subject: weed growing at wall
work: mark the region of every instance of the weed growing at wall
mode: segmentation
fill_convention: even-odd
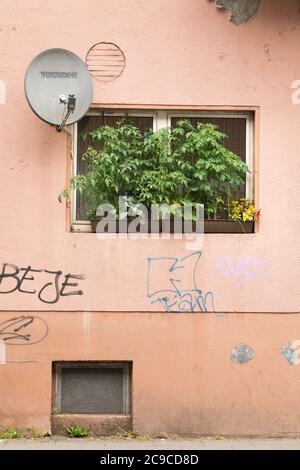
[[[80,426],[71,426],[66,429],[68,435],[73,438],[78,438],[89,437],[90,433],[90,431],[86,428],[84,428]]]
[[[6,440],[15,439],[19,439],[21,438],[21,434],[19,430],[17,428],[13,427],[11,428],[9,428],[2,433],[0,434],[0,438]]]

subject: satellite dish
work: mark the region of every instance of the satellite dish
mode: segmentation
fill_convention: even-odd
[[[81,119],[87,112],[90,107],[93,96],[93,85],[91,75],[83,61],[76,55],[68,50],[55,48],[47,50],[38,55],[31,63],[26,71],[25,82],[25,92],[27,100],[33,112],[41,119],[49,124],[57,126],[57,130],[61,131],[65,125],[70,125],[75,123]]]

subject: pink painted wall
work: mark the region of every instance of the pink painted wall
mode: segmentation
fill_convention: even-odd
[[[23,426],[34,420],[43,430],[49,425],[51,384],[51,361],[83,358],[137,360],[136,391],[135,424],[141,429],[192,432],[247,433],[247,418],[251,420],[251,432],[260,434],[299,431],[296,371],[280,354],[280,347],[300,336],[300,321],[294,313],[299,312],[299,239],[300,219],[297,203],[300,197],[299,135],[300,107],[292,103],[292,82],[300,78],[300,58],[299,39],[300,17],[297,1],[263,0],[258,14],[247,23],[238,27],[229,22],[229,15],[216,9],[212,1],[200,0],[87,0],[37,1],[3,0],[1,4],[0,45],[0,80],[6,84],[6,103],[0,105],[0,199],[1,203],[0,262],[83,275],[86,279],[79,284],[85,295],[64,298],[54,305],[43,304],[35,295],[15,293],[0,296],[0,310],[11,312],[38,312],[48,320],[50,334],[44,342],[27,348],[7,346],[6,358],[17,362],[0,366],[7,387],[1,392],[8,405],[7,411],[0,409],[0,423],[19,422]],[[164,256],[181,258],[189,254],[182,240],[98,240],[95,235],[66,232],[66,211],[57,201],[57,195],[66,183],[67,138],[36,118],[27,105],[23,90],[24,73],[32,58],[45,49],[56,47],[70,49],[84,59],[90,47],[101,40],[118,44],[126,55],[126,70],[120,78],[110,83],[95,82],[95,104],[231,106],[259,107],[259,204],[262,214],[259,232],[252,235],[206,235],[196,279],[202,291],[213,291],[216,310],[228,313],[220,319],[209,313],[204,320],[185,313],[182,317],[150,312],[162,310],[147,299],[147,258]],[[252,279],[241,285],[235,277],[225,277],[218,264],[227,257],[233,259],[251,257],[264,263]],[[257,353],[252,363],[241,367],[230,362],[229,356],[231,348],[242,342],[252,344]],[[21,385],[30,375],[37,379],[25,385],[28,395],[40,400],[40,408],[33,415],[30,403],[23,417]],[[119,314],[93,314],[93,340],[83,340],[83,312],[124,312]],[[39,289],[50,279],[44,274],[37,274],[35,282],[26,284],[27,289]],[[161,423],[157,420],[170,398],[179,395]],[[70,328],[70,338],[76,338],[77,350],[73,351],[72,341],[63,342],[67,324]],[[109,342],[100,343],[105,330],[113,333]],[[177,370],[183,373],[188,365],[186,380],[173,377]],[[157,285],[163,285],[166,276],[161,271],[156,278]],[[17,364],[24,359],[34,361],[33,366]],[[144,366],[151,372],[151,384],[145,374]],[[44,310],[54,310],[58,313],[43,314]],[[147,408],[157,399],[155,409]],[[10,318],[10,313],[3,313],[3,319]],[[287,381],[278,383],[279,375]],[[278,353],[264,353],[270,349]]]
[[[42,315],[49,325],[49,334],[44,341],[31,346],[17,347],[7,346],[6,357],[7,365],[0,364],[1,387],[0,392],[0,416],[1,428],[17,425],[25,429],[35,426],[46,433],[50,428],[51,398],[51,361],[84,361],[97,360],[102,361],[119,360],[133,361],[133,428],[142,433],[162,433],[218,435],[283,435],[300,433],[299,404],[299,366],[290,366],[280,352],[281,347],[294,336],[299,329],[299,321],[296,315],[232,314],[224,323],[212,315],[197,315],[189,314],[185,317],[177,314],[122,313],[65,314],[48,312]],[[230,361],[230,353],[234,345],[244,342],[250,344],[256,352],[255,358],[247,364],[239,365]],[[9,319],[9,314],[3,314],[3,319]]]

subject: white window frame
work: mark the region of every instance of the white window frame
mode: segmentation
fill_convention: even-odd
[[[191,117],[224,118],[244,118],[246,121],[246,163],[250,170],[246,177],[246,198],[252,200],[254,193],[254,165],[253,144],[254,122],[253,113],[245,111],[238,112],[234,111],[220,111],[216,110],[210,111],[187,111],[183,110],[179,111],[163,110],[130,110],[122,109],[118,110],[102,109],[97,110],[92,110],[87,113],[88,116],[102,116],[103,111],[106,116],[124,117],[126,115],[140,117],[153,117],[153,130],[157,131],[163,128],[171,127],[171,119],[174,117],[187,118]],[[79,232],[91,232],[91,224],[89,221],[76,219],[76,205],[77,201],[76,194],[76,190],[71,190],[71,221],[72,231]],[[78,124],[73,125],[72,140],[72,175],[77,175],[77,152]]]

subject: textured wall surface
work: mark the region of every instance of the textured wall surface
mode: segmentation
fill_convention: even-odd
[[[228,21],[228,14],[207,0],[85,0],[62,0],[59,4],[53,0],[2,0],[1,5],[0,36],[0,262],[42,271],[29,274],[35,280],[25,280],[20,293],[13,278],[3,279],[0,285],[0,339],[6,339],[0,348],[0,403],[0,426],[11,424],[50,428],[51,360],[133,360],[134,400],[134,425],[140,430],[209,433],[258,434],[300,431],[297,366],[291,366],[281,353],[283,347],[300,337],[299,294],[299,238],[300,220],[297,202],[300,198],[299,131],[300,107],[292,103],[292,82],[300,78],[300,57],[299,40],[300,18],[297,1],[263,1],[256,15],[237,27]],[[195,274],[199,290],[214,293],[214,311],[226,313],[219,317],[213,313],[172,315],[164,312],[160,303],[152,304],[147,294],[149,285],[148,258],[175,258],[182,261],[189,253],[183,240],[98,240],[94,234],[72,233],[66,230],[66,209],[57,202],[57,195],[65,187],[68,155],[67,137],[39,120],[28,107],[23,90],[24,73],[31,60],[42,50],[54,47],[70,49],[84,59],[91,46],[102,41],[114,42],[126,55],[126,70],[117,80],[107,83],[95,82],[94,104],[199,106],[256,107],[259,111],[257,158],[258,203],[262,214],[258,232],[254,234],[206,235]],[[20,332],[29,330],[32,345],[18,346],[10,339],[12,324],[4,321],[23,315],[37,316],[41,319],[26,325],[19,318]],[[77,281],[82,294],[57,298],[57,290],[53,284],[56,275],[47,271],[61,271],[58,281],[60,287],[69,273],[85,277]],[[249,345],[256,353],[250,361],[242,364],[231,360],[232,351],[239,344]],[[163,263],[153,274],[157,291],[169,283],[168,267]],[[193,278],[193,263],[186,262],[185,279]]]
[[[216,3],[217,7],[225,8],[231,11],[231,21],[237,24],[239,24],[247,21],[256,13],[261,1],[259,0],[217,0]]]
[[[133,362],[133,428],[143,433],[160,433],[164,432],[188,434],[275,435],[300,432],[300,417],[298,391],[299,381],[299,366],[291,366],[281,353],[282,346],[299,331],[299,320],[296,315],[232,314],[221,320],[210,314],[194,315],[130,313],[41,313],[49,325],[49,333],[45,340],[32,346],[6,347],[6,364],[0,364],[1,383],[0,394],[1,409],[0,414],[1,428],[17,425],[25,429],[35,426],[47,433],[50,427],[51,391],[51,361],[125,360]],[[256,354],[250,362],[240,364],[231,359],[232,350],[240,343],[250,344]],[[2,313],[3,320],[10,316]]]

